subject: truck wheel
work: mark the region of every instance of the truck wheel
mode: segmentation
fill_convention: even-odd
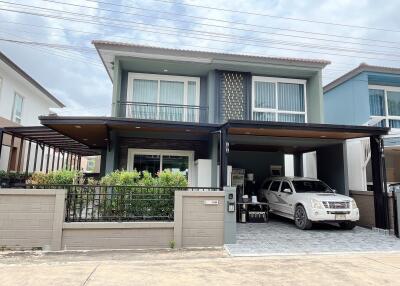
[[[339,223],[340,227],[345,230],[350,230],[354,229],[354,228],[356,225],[356,223],[351,221],[345,221],[347,222],[343,222]]]
[[[312,222],[308,219],[307,214],[305,209],[302,205],[298,205],[295,210],[295,213],[294,218],[295,224],[299,229],[306,230],[311,229],[312,225]]]

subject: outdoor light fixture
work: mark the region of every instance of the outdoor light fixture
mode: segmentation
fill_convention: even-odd
[[[80,125],[75,125],[75,128],[79,129],[82,128]]]
[[[137,129],[138,129],[142,128],[139,126],[134,127]]]

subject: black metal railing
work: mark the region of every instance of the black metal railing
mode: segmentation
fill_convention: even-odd
[[[194,122],[207,122],[208,112],[208,107],[193,105],[165,104],[159,103],[137,102],[117,102],[118,110],[120,117],[123,117],[137,119],[162,120],[169,121]]]
[[[28,185],[27,188],[44,189],[67,189],[65,222],[101,222],[124,221],[173,221],[174,217],[174,191],[219,191],[219,188],[174,187],[134,186],[69,185]]]

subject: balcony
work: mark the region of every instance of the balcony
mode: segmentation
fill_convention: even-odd
[[[137,119],[158,120],[170,121],[191,122],[208,122],[208,107],[197,106],[193,105],[166,104],[160,103],[136,102],[118,102],[118,110],[121,117]]]

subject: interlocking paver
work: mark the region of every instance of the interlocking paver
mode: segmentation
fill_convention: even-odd
[[[267,223],[250,223],[237,225],[237,243],[225,245],[232,256],[247,256],[279,254],[325,253],[340,252],[360,252],[383,251],[400,251],[400,240],[394,236],[387,236],[369,229],[357,227],[352,230],[342,230],[335,225],[322,224],[314,226],[313,229],[305,231],[297,229],[293,223],[285,219],[277,218],[273,218]]]

